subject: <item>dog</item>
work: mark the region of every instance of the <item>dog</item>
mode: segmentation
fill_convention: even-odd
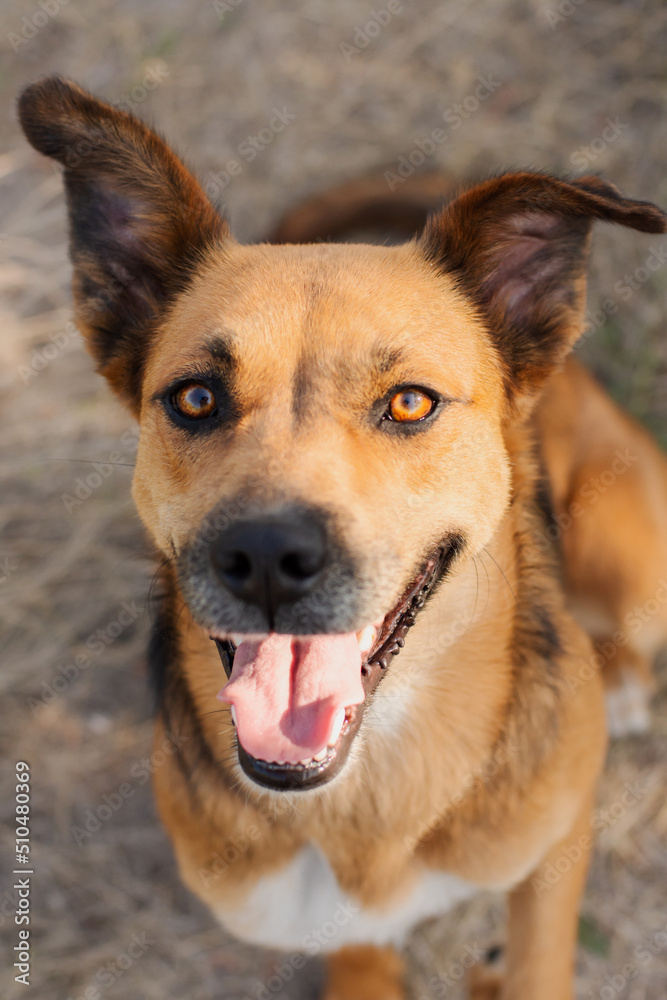
[[[647,434],[619,410],[569,354],[582,331],[589,234],[596,219],[650,233],[665,233],[667,217],[653,204],[628,199],[597,176],[571,182],[535,172],[506,172],[447,197],[440,181],[420,180],[391,203],[372,181],[316,199],[289,215],[270,244],[239,245],[192,175],[155,131],[62,78],[52,77],[28,86],[19,99],[20,122],[31,145],[64,166],[77,322],[101,373],[139,421],[141,432],[133,488],[135,504],[163,561],[164,594],[149,653],[158,697],[156,741],[178,733],[177,750],[154,776],[157,801],[185,882],[237,938],[287,951],[326,954],[326,1000],[398,1000],[406,995],[400,946],[411,926],[486,888],[510,894],[504,975],[482,965],[469,978],[475,1000],[566,1000],[571,997],[578,910],[591,845],[590,814],[606,746],[603,674],[608,676],[616,731],[644,728],[652,656],[667,636],[666,601],[660,601],[667,562],[667,463]],[[382,223],[385,215],[407,241],[385,246],[323,240]],[[628,624],[632,609],[649,603],[641,630]],[[614,487],[585,496],[609,469]]]

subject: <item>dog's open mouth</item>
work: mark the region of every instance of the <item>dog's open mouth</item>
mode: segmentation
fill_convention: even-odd
[[[237,737],[239,762],[247,775],[260,785],[277,790],[308,790],[331,780],[344,765],[363,716],[364,709],[392,659],[404,645],[406,634],[460,547],[458,539],[442,545],[430,557],[392,610],[382,619],[356,633],[341,635],[295,636],[272,633],[266,636],[227,635],[211,637],[216,643],[229,680],[217,697],[230,704]]]

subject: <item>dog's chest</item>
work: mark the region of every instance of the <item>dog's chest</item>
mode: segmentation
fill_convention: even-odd
[[[316,847],[308,845],[285,868],[258,881],[241,905],[231,910],[219,905],[214,912],[224,927],[237,937],[258,945],[289,951],[303,951],[310,954],[335,950],[345,945],[359,943],[401,946],[410,930],[419,921],[446,911],[460,901],[470,897],[478,891],[475,886],[452,875],[429,870],[422,873],[405,896],[391,906],[375,909],[365,908],[342,891],[328,862]]]

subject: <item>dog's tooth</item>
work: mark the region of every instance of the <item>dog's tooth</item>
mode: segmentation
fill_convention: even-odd
[[[302,759],[299,763],[306,766],[310,765],[313,759],[314,758],[305,758],[307,759]]]
[[[327,757],[328,747],[323,747],[318,753],[313,756],[312,760],[319,762],[323,761]]]
[[[373,625],[366,626],[357,636],[360,650],[362,655],[370,651],[375,641],[377,634],[377,628]]]
[[[244,635],[240,633],[230,633],[230,638],[234,644],[238,647],[244,640]]]
[[[236,710],[234,705],[233,704],[230,706],[231,714],[232,721],[235,727],[236,725],[237,727],[237,715]]]
[[[331,731],[328,742],[328,746],[334,746],[338,739],[342,730],[345,721],[346,713],[345,708],[341,708],[335,717],[333,722]]]

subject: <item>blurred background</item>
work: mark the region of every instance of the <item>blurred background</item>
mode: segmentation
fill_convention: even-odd
[[[197,172],[212,198],[224,204],[239,239],[260,240],[290,205],[328,185],[374,171],[397,173],[415,150],[426,148],[420,170],[442,169],[462,180],[512,165],[547,169],[562,176],[598,171],[629,195],[667,205],[667,7],[661,2],[585,0],[431,2],[427,0],[236,0],[208,2],[141,0],[24,0],[4,4],[0,15],[2,147],[0,154],[0,382],[2,386],[0,608],[3,637],[0,722],[3,768],[0,928],[2,997],[39,996],[41,1000],[200,1000],[316,997],[321,970],[316,958],[291,978],[281,972],[282,957],[240,947],[228,939],[178,881],[170,847],[154,813],[148,776],[161,762],[151,757],[151,707],[146,689],[144,649],[151,617],[147,597],[154,566],[129,496],[137,433],[92,367],[72,323],[62,181],[57,170],[28,147],[17,128],[14,101],[21,86],[57,71],[154,123]],[[661,1000],[667,995],[667,811],[664,792],[667,755],[666,680],[661,670],[652,733],[613,744],[599,799],[600,836],[583,909],[577,970],[578,998]],[[667,444],[667,240],[599,226],[594,239],[587,334],[579,352],[616,397]],[[463,996],[451,970],[467,944],[492,945],[502,937],[503,906],[489,898],[416,930],[409,946],[413,996],[424,999]],[[32,774],[32,990],[13,983],[14,911],[14,761],[28,760]],[[425,142],[436,128],[446,133],[431,153]]]

